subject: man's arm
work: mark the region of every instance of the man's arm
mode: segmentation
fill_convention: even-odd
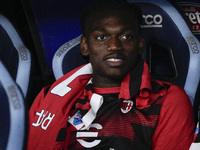
[[[36,114],[37,110],[37,109],[40,105],[41,102],[44,98],[45,97],[48,90],[50,86],[48,87],[46,87],[42,89],[35,99],[29,111],[29,128],[28,135],[27,146],[27,150],[38,149],[35,147],[38,147],[39,143],[37,143],[40,139],[43,136],[37,135],[33,130],[32,123],[36,121],[34,120],[33,120]],[[41,149],[43,149],[42,147]]]
[[[168,90],[167,94],[165,95],[165,99],[162,105],[160,113],[157,127],[153,136],[153,149],[156,150],[188,150],[193,140],[194,134],[194,129],[193,112],[190,100],[189,99],[185,92],[180,88],[176,86],[172,85],[171,86]]]

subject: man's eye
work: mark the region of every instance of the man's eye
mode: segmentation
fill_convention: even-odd
[[[100,40],[105,40],[106,38],[106,36],[104,35],[101,35],[97,36],[97,39]]]
[[[121,38],[124,39],[132,39],[134,37],[131,35],[122,35]]]

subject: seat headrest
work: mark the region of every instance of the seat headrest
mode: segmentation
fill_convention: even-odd
[[[31,66],[31,56],[30,52],[26,47],[22,41],[18,33],[15,28],[7,18],[1,14],[0,15],[0,36],[1,34],[0,43],[0,59],[5,66],[8,70],[12,77],[14,79],[21,89],[24,95],[25,96],[26,96],[29,83],[30,74]]]
[[[1,124],[0,133],[0,145],[1,149],[23,149],[25,138],[25,108],[23,95],[19,89],[15,82],[10,75],[8,71],[1,61],[0,62],[0,71],[1,69],[0,78],[0,94],[1,98],[0,105],[0,120]]]
[[[200,47],[200,43],[192,33],[189,28],[187,24],[179,12],[168,2],[164,0],[159,1],[149,0],[129,0],[129,2],[137,3],[141,7],[144,19],[142,29],[145,36],[145,39],[147,43],[154,39],[162,42],[168,45],[171,50],[172,59],[174,59],[175,69],[177,69],[178,75],[174,83],[185,89],[186,92],[189,96],[193,104],[194,98],[199,81],[200,77],[200,68],[198,67],[200,62],[200,57],[199,53]],[[163,58],[161,56],[160,60]]]
[[[72,41],[67,42],[60,47],[56,52],[53,58],[52,64],[52,68],[54,73],[55,78],[57,79],[63,76],[63,75],[77,67],[86,63],[86,61],[82,56],[80,52],[80,37],[82,36],[80,36],[76,38],[71,40]]]
[[[194,51],[189,44],[191,40],[194,41],[196,40],[186,23],[182,17],[179,13],[171,4],[166,1],[140,0],[129,0],[130,3],[135,3],[140,6],[143,16],[143,22],[141,26],[145,41],[145,49],[144,54],[145,59],[150,65],[152,61],[155,61],[155,59],[150,59],[148,56],[154,54],[155,58],[160,60],[161,64],[157,64],[156,68],[159,73],[162,63],[166,64],[161,56],[165,51],[169,51],[171,56],[170,57],[172,62],[174,74],[175,80],[175,84],[180,85],[178,86],[184,87],[188,71],[190,58],[190,54],[194,55],[195,52],[191,53],[189,52]],[[157,58],[155,54],[155,53],[157,53]],[[158,45],[160,47],[158,50]],[[148,49],[151,48],[151,51]],[[153,49],[156,47],[157,49]],[[160,52],[160,57],[159,55]]]

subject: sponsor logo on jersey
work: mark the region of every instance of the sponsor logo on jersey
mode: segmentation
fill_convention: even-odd
[[[80,131],[82,132],[77,132],[76,134],[77,140],[83,147],[87,148],[91,148],[97,146],[99,143],[100,145],[101,140],[97,139],[92,141],[87,141],[83,139],[80,138],[93,138],[98,137],[98,132],[88,132],[86,129],[86,132]],[[96,123],[92,123],[94,124],[91,124],[90,128],[94,128],[98,130],[104,129],[103,128],[100,124]],[[85,130],[85,128],[80,129],[83,130]]]
[[[194,34],[200,34],[200,4],[194,3],[184,2],[180,2],[182,3],[177,3],[181,8],[184,12],[188,19],[191,26],[191,29]]]
[[[123,113],[127,113],[132,109],[133,105],[133,101],[131,100],[124,100],[121,105],[121,112]]]

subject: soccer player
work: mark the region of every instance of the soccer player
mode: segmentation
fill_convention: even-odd
[[[59,79],[52,85],[43,89],[36,98],[29,112],[29,132],[27,150],[62,150],[81,150],[85,149],[96,150],[148,150],[152,149],[157,150],[187,150],[192,142],[194,127],[191,103],[183,89],[170,83],[158,81],[151,81],[147,63],[139,57],[143,50],[143,39],[140,34],[141,12],[139,8],[123,0],[101,0],[86,9],[82,12],[81,19],[82,34],[81,43],[81,52],[84,56],[89,57],[89,63],[79,67],[68,73]]]

